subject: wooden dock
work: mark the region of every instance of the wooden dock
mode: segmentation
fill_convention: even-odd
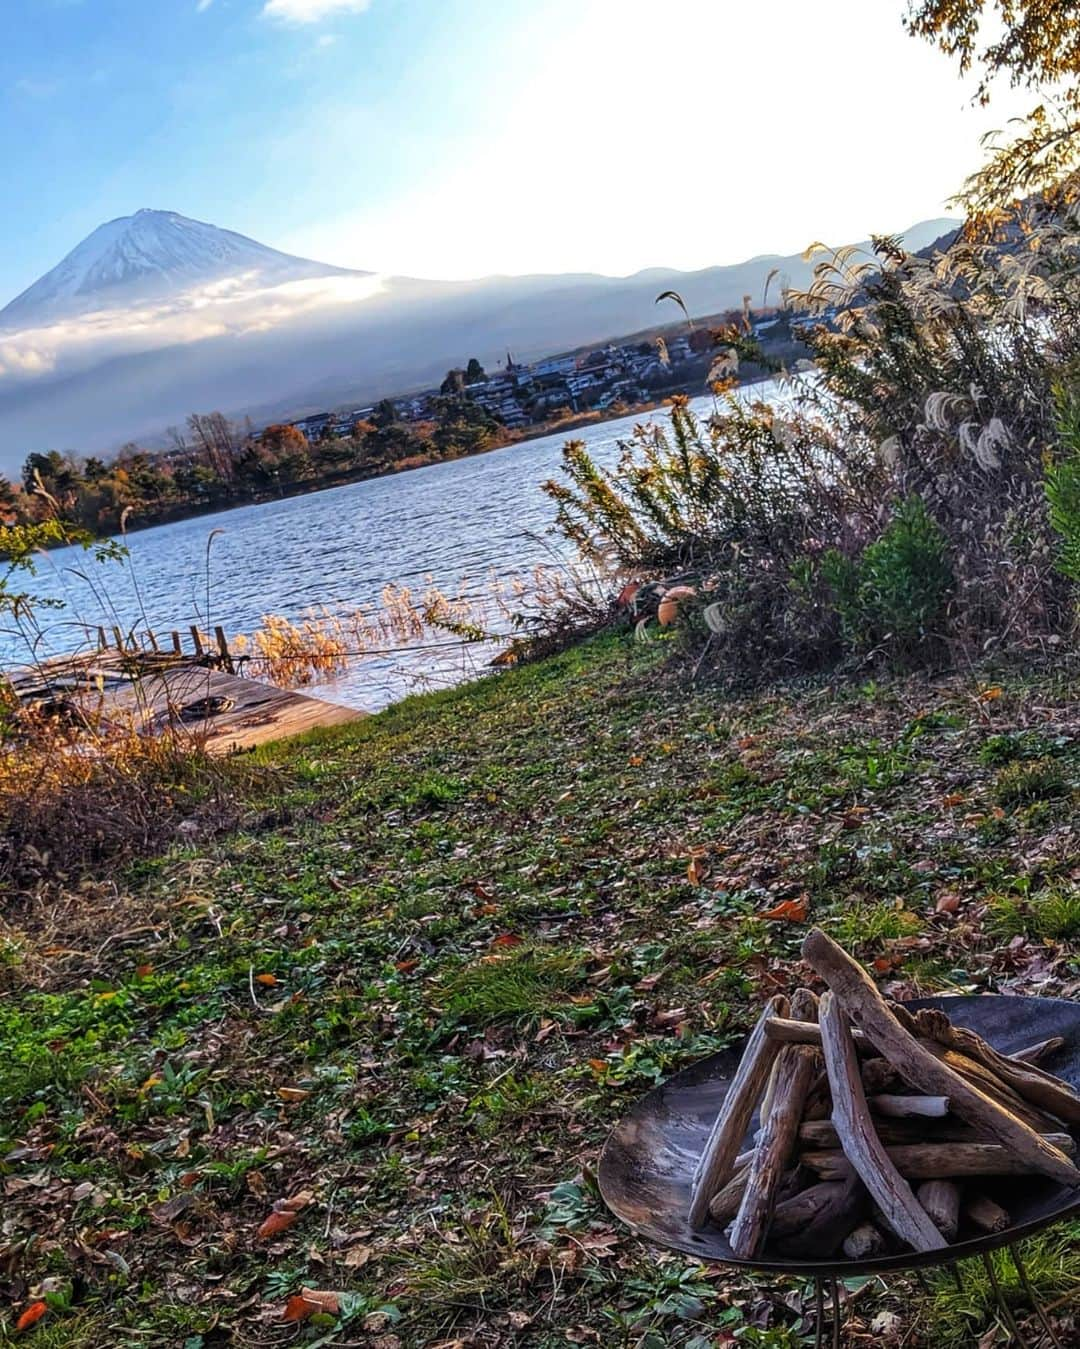
[[[65,715],[135,726],[148,735],[171,729],[205,745],[212,753],[227,754],[322,727],[348,723],[366,715],[362,711],[236,675],[223,638],[218,649],[199,643],[197,653],[129,645],[100,647],[97,651],[47,660],[39,665],[8,672],[7,677],[21,701]]]

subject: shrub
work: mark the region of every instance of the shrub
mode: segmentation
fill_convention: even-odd
[[[1056,393],[1058,416],[1057,425],[1060,438],[1060,448],[1056,457],[1050,456],[1046,470],[1045,491],[1049,506],[1050,523],[1058,539],[1057,566],[1060,572],[1074,583],[1080,584],[1080,396],[1076,390],[1058,386]]]
[[[73,877],[88,867],[145,853],[173,838],[184,821],[202,829],[228,827],[236,818],[232,787],[243,771],[237,762],[212,759],[195,739],[180,735],[147,736],[125,727],[94,727],[76,734],[53,718],[21,717],[17,735],[0,743],[0,882],[21,887]]]
[[[943,531],[929,515],[921,499],[913,496],[900,503],[891,522],[857,559],[846,558],[833,549],[822,560],[822,571],[832,591],[834,604],[848,643],[858,651],[884,647],[899,655],[910,656],[939,637],[945,626],[946,608],[953,581]]]

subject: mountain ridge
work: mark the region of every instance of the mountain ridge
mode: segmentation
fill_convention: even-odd
[[[175,239],[171,223],[188,218],[152,212],[108,221],[0,313],[0,472],[11,472],[30,451],[52,449],[105,454],[135,437],[153,442],[192,412],[217,409],[234,418],[252,414],[277,420],[355,400],[356,405],[437,383],[446,370],[475,355],[489,367],[511,350],[518,359],[531,360],[631,333],[657,322],[656,295],[663,289],[678,289],[693,315],[739,307],[745,294],[761,305],[767,274],[777,267],[797,289],[809,284],[813,266],[800,255],[765,255],[750,261],[687,271],[651,267],[626,278],[589,274],[540,274],[441,282],[363,272],[296,257],[199,221],[198,247],[189,255]],[[909,247],[927,245],[955,225],[946,219],[922,222],[908,231]],[[134,245],[117,251],[117,239],[141,220]],[[142,224],[155,224],[146,248]],[[159,252],[163,222],[167,246]]]

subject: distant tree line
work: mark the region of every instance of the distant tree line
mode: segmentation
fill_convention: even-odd
[[[183,428],[172,428],[166,450],[151,451],[129,443],[111,461],[52,450],[28,454],[17,482],[0,476],[0,524],[23,525],[58,518],[95,535],[114,534],[130,523],[142,525],[338,482],[356,480],[480,452],[501,443],[506,431],[492,416],[460,394],[433,399],[428,421],[403,422],[391,400],[382,400],[367,419],[358,421],[344,434],[330,431],[312,442],[293,424],[273,424],[258,432],[217,412],[190,415]]]

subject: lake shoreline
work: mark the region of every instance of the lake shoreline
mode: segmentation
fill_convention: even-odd
[[[389,465],[373,472],[325,474],[316,479],[299,480],[273,490],[261,491],[207,503],[203,506],[186,503],[151,517],[141,517],[134,511],[129,515],[123,533],[128,535],[165,525],[312,494],[358,483],[400,476],[439,464],[478,458],[536,440],[565,433],[568,438],[576,431],[655,411],[682,394],[693,397],[693,391],[685,387],[677,387],[655,399],[594,413],[588,412],[551,422],[535,424],[520,434],[512,433],[481,449],[426,458],[420,463],[415,455],[400,466]],[[740,388],[766,383],[775,377],[771,372],[757,372],[739,383]],[[94,536],[102,539],[116,536],[106,531]]]

